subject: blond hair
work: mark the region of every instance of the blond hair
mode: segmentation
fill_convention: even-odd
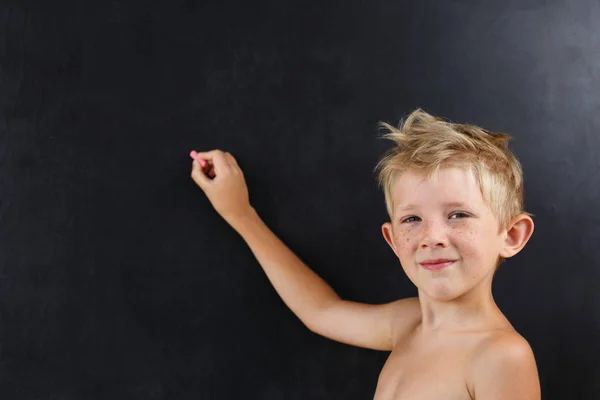
[[[398,129],[384,122],[379,123],[386,133],[381,137],[394,141],[396,145],[385,153],[374,169],[380,171],[377,178],[379,187],[383,187],[388,215],[392,218],[393,211],[392,186],[396,178],[405,171],[415,171],[429,177],[442,166],[458,166],[472,169],[482,194],[499,222],[499,229],[507,228],[512,218],[523,212],[523,177],[522,168],[517,158],[508,147],[509,135],[501,133],[495,133],[474,125],[450,123],[439,117],[432,116],[421,109],[417,109],[400,122]]]

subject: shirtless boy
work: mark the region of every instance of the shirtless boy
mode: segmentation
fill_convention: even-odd
[[[535,229],[532,219],[523,209],[523,183],[521,166],[507,145],[510,136],[490,132],[476,126],[450,123],[416,109],[397,127],[382,123],[387,132],[384,137],[395,142],[395,146],[386,153],[377,164],[379,184],[383,187],[390,221],[382,225],[383,237],[397,256],[404,271],[418,289],[418,296],[378,305],[363,304],[340,298],[330,286],[307,266],[265,225],[251,205],[243,173],[232,154],[218,150],[189,154],[194,159],[191,177],[206,195],[217,212],[242,236],[283,301],[311,331],[336,341],[366,348],[391,352],[379,376],[374,400],[469,400],[539,400],[541,396],[537,367],[530,345],[511,325],[495,303],[491,289],[494,273],[503,260],[517,254],[526,244]]]

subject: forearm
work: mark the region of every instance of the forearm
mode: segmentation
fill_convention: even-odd
[[[311,328],[311,322],[317,318],[318,312],[340,298],[326,282],[307,266],[269,229],[256,212],[253,209],[243,217],[231,222],[231,226],[242,236],[266,274],[271,283],[284,302],[307,327]]]

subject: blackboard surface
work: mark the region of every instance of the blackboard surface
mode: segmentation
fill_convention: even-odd
[[[495,300],[536,353],[544,399],[600,399],[600,267],[600,30],[600,3],[593,0],[571,1],[514,0],[492,1],[213,1],[4,1],[0,5],[0,392],[2,399],[372,399],[379,372],[388,354],[343,345],[310,333],[281,301],[242,239],[218,216],[190,176],[189,150],[225,149],[236,156],[245,173],[253,205],[271,229],[344,298],[375,304],[417,294],[381,235],[380,226],[386,219],[383,197],[375,185],[373,166],[390,144],[378,138],[377,121],[395,122],[417,107],[457,122],[468,122],[513,135],[511,144],[524,166],[527,210],[535,215],[536,231],[525,249],[500,269],[494,283]]]

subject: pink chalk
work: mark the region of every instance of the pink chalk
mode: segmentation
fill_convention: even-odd
[[[199,153],[194,150],[193,149],[190,153],[190,157],[199,162],[201,166],[201,167],[205,167],[208,164],[207,161],[201,158],[199,158]]]

